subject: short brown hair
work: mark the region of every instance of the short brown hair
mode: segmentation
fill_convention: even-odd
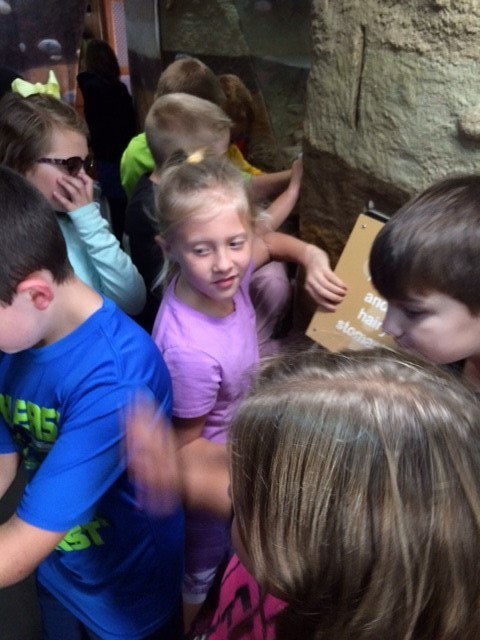
[[[0,262],[1,266],[0,289],[0,305],[11,305],[19,284],[31,274],[44,269],[48,270],[56,282],[60,284],[73,276],[73,271],[68,259],[65,241],[54,212],[43,195],[20,174],[4,166],[0,166]]]
[[[250,129],[255,119],[255,105],[252,94],[240,78],[234,74],[223,74],[218,76],[223,90],[226,97],[226,102],[224,110],[234,123],[245,125],[248,131]]]
[[[447,295],[466,305],[472,314],[480,312],[480,174],[445,178],[428,188],[405,204],[383,227],[373,243],[370,256],[370,270],[374,286],[388,300],[400,300],[412,293],[425,293],[436,291]]]
[[[171,93],[185,93],[196,96],[214,103],[221,107],[225,105],[225,97],[219,79],[210,68],[197,58],[189,57],[182,57],[170,64],[161,74],[157,86],[155,97]]]

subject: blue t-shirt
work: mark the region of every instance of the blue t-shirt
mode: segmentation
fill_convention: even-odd
[[[183,515],[180,509],[168,518],[158,519],[137,507],[133,488],[125,470],[123,409],[138,392],[157,401],[168,416],[171,412],[171,382],[165,363],[151,338],[105,297],[103,306],[71,334],[51,345],[10,355],[0,354],[0,453],[20,451],[30,478],[17,511],[19,518],[32,525],[50,531],[69,531],[61,543],[40,565],[37,573],[39,581],[95,633],[106,640],[136,640],[156,630],[173,615],[180,601],[183,566]]]

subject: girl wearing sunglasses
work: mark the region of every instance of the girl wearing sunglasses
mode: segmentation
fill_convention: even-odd
[[[93,180],[87,173],[92,167],[92,160],[88,152],[88,128],[83,120],[72,107],[62,101],[47,95],[35,95],[25,98],[15,93],[9,93],[0,100],[0,162],[24,175],[47,199],[58,215],[58,220],[66,242],[69,259],[77,276],[89,285],[113,300],[128,314],[137,314],[143,309],[146,295],[145,285],[141,276],[110,230],[107,220],[101,215],[99,205],[93,198]]]

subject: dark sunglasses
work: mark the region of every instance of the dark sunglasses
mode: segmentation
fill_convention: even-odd
[[[87,172],[91,170],[93,166],[93,158],[88,155],[85,159],[75,156],[66,159],[50,158],[41,158],[37,160],[37,163],[53,164],[65,167],[69,175],[73,177],[77,176],[82,168]]]

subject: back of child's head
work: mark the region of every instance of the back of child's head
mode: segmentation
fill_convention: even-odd
[[[480,174],[447,178],[431,186],[408,202],[384,225],[373,244],[370,256],[370,268],[373,284],[387,300],[402,300],[414,293],[440,292],[453,298],[467,306],[472,313],[480,313],[480,262],[478,258],[480,254]]]
[[[196,96],[214,103],[221,107],[225,105],[225,97],[219,79],[211,69],[197,58],[189,57],[182,57],[171,63],[161,74],[157,86],[155,97],[171,93],[184,93]]]
[[[88,136],[88,129],[86,124],[73,107],[62,101],[47,95],[35,95],[25,98],[14,92],[4,95],[0,102],[0,162],[24,174],[43,156],[49,152],[53,133],[56,129],[74,131],[86,137]]]
[[[60,284],[74,274],[68,260],[65,242],[54,213],[47,201],[34,186],[18,173],[4,166],[0,166],[0,262],[2,275],[0,279],[0,304],[11,304],[18,285],[30,275],[41,270],[49,270],[55,281]]]
[[[161,166],[171,154],[181,149],[187,153],[203,147],[208,148],[215,144],[224,133],[230,131],[231,121],[221,108],[209,101],[192,95],[181,93],[173,93],[158,97],[148,112],[145,123],[145,132],[148,145],[157,167]]]
[[[235,125],[241,126],[244,130],[245,135],[249,133],[255,119],[255,104],[251,93],[241,79],[236,74],[223,74],[218,76],[226,98],[224,109]]]
[[[83,66],[85,70],[103,76],[118,80],[120,77],[120,69],[116,55],[111,46],[106,41],[93,38],[87,41],[84,53]]]
[[[340,354],[304,353],[272,363],[259,378],[252,394],[242,405],[234,421],[231,437],[231,490],[238,531],[254,575],[264,589],[285,600],[289,606],[282,622],[296,625],[296,637],[329,640],[466,640],[480,637],[480,584],[478,577],[480,534],[480,407],[471,394],[447,374],[384,350]]]

